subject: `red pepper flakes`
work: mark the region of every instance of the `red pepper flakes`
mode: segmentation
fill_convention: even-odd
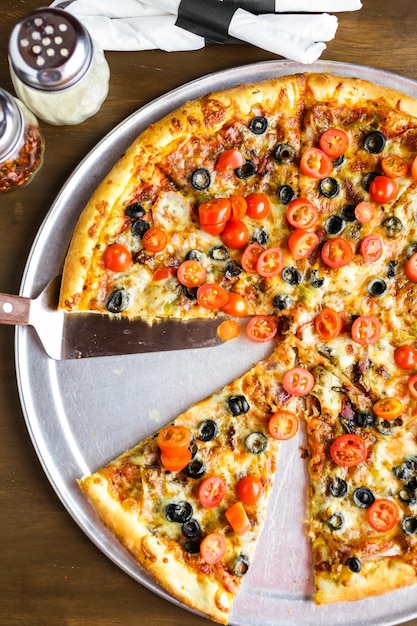
[[[17,158],[8,160],[0,164],[0,191],[8,191],[16,187],[24,185],[37,170],[41,166],[44,146],[43,137],[37,126],[26,126],[23,138],[23,145],[18,154]]]

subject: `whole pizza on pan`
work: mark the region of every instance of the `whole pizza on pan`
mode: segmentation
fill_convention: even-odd
[[[289,445],[298,428],[306,429],[307,442],[299,461],[307,464],[310,481],[306,504],[307,531],[312,546],[316,604],[362,599],[417,583],[417,101],[398,91],[358,79],[319,73],[299,73],[209,94],[186,104],[143,131],[95,191],[80,217],[66,258],[59,307],[75,312],[93,311],[156,323],[161,319],[218,318],[221,337],[228,340],[237,333],[235,318],[247,318],[246,333],[254,341],[273,341],[272,354],[233,382],[190,408],[164,427],[89,476],[79,478],[79,485],[105,523],[148,573],[180,601],[221,623],[227,623],[234,599],[255,555],[255,547],[265,520],[273,481],[279,481],[278,446]]]

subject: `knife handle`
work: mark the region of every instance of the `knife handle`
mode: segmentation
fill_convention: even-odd
[[[0,293],[0,324],[21,325],[28,325],[29,321],[29,316],[32,299],[25,297]]]

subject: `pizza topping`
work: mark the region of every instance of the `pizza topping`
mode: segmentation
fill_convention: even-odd
[[[322,287],[324,283],[325,279],[323,277],[319,277],[318,271],[319,270],[316,269],[312,270],[310,275],[309,278],[309,283],[312,287],[317,289]]]
[[[383,158],[381,162],[381,166],[385,175],[394,178],[398,178],[403,176],[407,174],[408,170],[408,164],[406,160],[401,157],[397,155],[390,155]]]
[[[377,235],[369,235],[361,241],[360,248],[360,253],[367,262],[376,262],[381,256],[383,251],[383,247],[381,238]]]
[[[311,232],[297,228],[290,236],[288,240],[288,246],[294,259],[297,260],[305,258],[315,249],[319,242],[318,237],[315,232]]]
[[[133,219],[137,219],[143,217],[146,213],[145,209],[138,202],[134,202],[127,206],[125,210],[125,215]]]
[[[238,501],[226,510],[225,515],[229,523],[233,529],[238,535],[242,535],[249,531],[251,527],[250,521],[244,508],[242,503]]]
[[[200,423],[198,430],[197,438],[202,441],[207,442],[212,440],[216,438],[219,433],[219,429],[217,425],[212,419],[207,419]]]
[[[364,148],[371,154],[377,154],[381,152],[384,148],[386,143],[386,139],[384,135],[379,131],[372,131],[365,136],[363,144]]]
[[[284,163],[286,164],[291,163],[295,160],[296,156],[296,151],[294,147],[289,143],[280,143],[275,147],[273,155],[275,160],[279,163]]]
[[[321,149],[332,159],[337,159],[345,153],[349,145],[349,139],[347,133],[340,129],[333,128],[325,131],[320,137],[319,144]]]
[[[403,345],[398,347],[394,351],[394,358],[396,365],[402,369],[409,370],[415,369],[417,366],[417,350],[413,346],[409,345]]]
[[[239,480],[236,486],[236,490],[237,496],[241,502],[247,505],[254,505],[259,499],[261,495],[263,490],[263,486],[261,481],[258,477],[251,475],[247,475]]]
[[[229,397],[227,401],[228,406],[233,415],[236,416],[247,413],[251,409],[244,395],[235,395]]]
[[[229,298],[227,303],[223,306],[221,310],[228,315],[239,317],[244,317],[248,315],[248,305],[246,300],[241,295],[234,292],[229,292]]]
[[[371,526],[376,530],[382,532],[386,532],[391,530],[398,524],[400,517],[399,508],[395,502],[386,498],[382,498],[376,500],[367,510],[367,519]]]
[[[287,205],[294,199],[296,195],[294,190],[293,189],[290,185],[282,185],[278,190],[278,198],[281,203],[285,205]]]
[[[369,186],[369,192],[371,197],[375,202],[382,203],[388,202],[392,200],[397,196],[398,190],[398,186],[394,179],[389,177],[380,175],[375,177],[372,181]]]
[[[246,327],[245,331],[247,336],[252,340],[256,342],[266,342],[271,340],[277,333],[277,324],[272,316],[260,315],[256,315],[251,318]]]
[[[181,529],[184,536],[190,539],[195,538],[199,536],[201,532],[201,528],[199,523],[196,519],[192,518],[183,523]]]
[[[348,488],[347,484],[345,480],[339,477],[335,477],[332,481],[329,486],[329,490],[332,496],[340,498],[347,494]]]
[[[198,207],[198,212],[200,225],[205,231],[207,226],[219,225],[220,224],[224,226],[231,216],[231,204],[229,199],[223,198],[214,198],[201,203]]]
[[[246,213],[250,218],[259,220],[264,218],[270,213],[271,207],[268,197],[263,194],[259,193],[250,193],[246,198],[247,208]]]
[[[200,547],[200,553],[203,560],[208,563],[213,565],[222,560],[223,557],[226,551],[226,541],[223,535],[219,533],[211,533],[202,540]]]
[[[408,390],[410,394],[412,397],[417,399],[417,374],[413,374],[408,380],[407,384]]]
[[[174,472],[178,472],[182,470],[187,466],[191,459],[192,455],[189,449],[179,450],[176,454],[169,455],[161,452],[160,459],[163,466],[167,471]]]
[[[377,277],[372,279],[369,283],[367,287],[368,292],[372,296],[378,297],[382,296],[386,293],[388,288],[386,283],[384,279]]]
[[[413,536],[417,534],[417,517],[415,517],[410,516],[404,518],[401,525],[402,530],[408,535]]]
[[[193,187],[197,190],[205,190],[210,186],[211,182],[211,177],[210,173],[207,169],[203,168],[197,168],[191,175],[191,183]]]
[[[176,522],[183,523],[191,519],[193,514],[193,509],[190,503],[185,501],[180,501],[180,502],[168,504],[165,508],[165,515],[168,521],[172,522]]]
[[[278,274],[282,271],[284,261],[284,257],[282,251],[278,248],[274,247],[262,250],[257,258],[256,269],[259,274],[264,277],[270,277],[274,276]]]
[[[240,249],[246,246],[248,242],[249,238],[249,233],[248,228],[243,220],[230,219],[225,225],[221,233],[221,239],[225,245],[232,249]]]
[[[395,238],[399,236],[403,230],[403,223],[399,218],[395,216],[391,216],[383,221],[382,225],[385,230],[386,234],[389,238]]]
[[[274,439],[285,440],[292,438],[298,432],[298,418],[293,412],[283,409],[281,409],[276,412],[269,418],[268,425],[268,432]]]
[[[329,519],[327,521],[328,524],[332,530],[339,530],[344,527],[345,521],[344,517],[342,513],[333,513]]]
[[[375,500],[375,498],[371,490],[365,487],[358,487],[354,492],[352,496],[354,503],[360,508],[366,509],[370,507]]]
[[[255,454],[259,454],[263,452],[267,449],[268,445],[268,439],[263,433],[259,432],[252,432],[246,437],[245,441],[245,445],[248,451]]]
[[[283,311],[291,306],[292,302],[291,297],[287,294],[276,294],[278,295],[274,296],[273,303],[274,308],[275,308],[279,311]]]
[[[197,300],[200,306],[211,310],[220,309],[224,307],[228,303],[229,296],[225,289],[219,285],[214,283],[205,283],[198,288],[197,295]]]
[[[232,571],[235,575],[240,576],[242,576],[246,574],[249,568],[250,564],[249,558],[245,555],[238,555],[235,560],[232,566]]]
[[[245,159],[240,151],[236,148],[232,148],[223,152],[218,158],[215,165],[214,169],[218,172],[224,172],[236,169],[240,167],[245,163]]]
[[[104,254],[103,258],[105,266],[109,269],[114,272],[123,272],[127,270],[132,263],[132,258],[130,253],[126,246],[122,244],[115,243],[108,246]]]
[[[113,314],[117,314],[127,309],[129,305],[129,296],[126,290],[122,289],[118,289],[110,293],[106,306],[108,311]]]
[[[308,394],[313,389],[315,382],[314,377],[309,370],[299,367],[295,367],[284,374],[282,383],[285,390],[292,395],[297,396],[303,396]]]
[[[325,242],[321,251],[321,257],[325,264],[332,268],[340,268],[350,263],[353,257],[353,251],[348,241],[341,237],[336,237]]]
[[[338,235],[344,230],[345,226],[345,220],[341,216],[337,215],[331,215],[325,222],[323,226],[326,233],[330,235]]]
[[[246,272],[251,273],[257,273],[257,264],[260,254],[264,251],[264,247],[258,243],[252,243],[245,249],[242,255],[241,261],[242,267]]]
[[[417,282],[417,253],[414,253],[408,260],[406,264],[405,271],[408,278],[413,282]]]
[[[362,224],[368,223],[374,218],[375,212],[374,206],[370,202],[362,201],[355,207],[354,211],[356,219]]]
[[[243,196],[238,194],[233,194],[229,199],[231,207],[231,219],[242,219],[247,211],[247,200]]]
[[[192,434],[190,430],[184,426],[170,425],[160,430],[157,439],[158,446],[162,452],[168,456],[176,456],[178,452],[189,448],[192,440]]]
[[[323,197],[328,198],[335,198],[340,192],[340,185],[338,181],[334,178],[330,177],[324,177],[320,182],[318,187],[320,192]]]
[[[295,286],[300,284],[302,280],[302,275],[300,271],[294,267],[290,266],[286,267],[282,270],[281,276],[285,283],[291,286]]]
[[[309,199],[299,197],[299,198],[292,199],[288,205],[286,216],[288,221],[293,228],[304,229],[309,229],[314,227],[318,220],[319,214],[317,209]]]
[[[345,433],[336,438],[331,445],[330,450],[330,454],[333,461],[338,465],[344,467],[352,467],[357,465],[365,460],[367,455],[367,451],[365,442],[363,438],[353,433]]]
[[[395,419],[401,415],[403,411],[403,407],[402,403],[399,399],[395,398],[385,398],[377,401],[373,406],[373,412],[378,416],[384,419],[390,420]]]
[[[253,162],[249,160],[246,160],[244,164],[240,167],[238,167],[235,171],[236,176],[240,179],[244,179],[248,178],[256,173],[256,168]]]
[[[316,331],[323,340],[328,341],[335,338],[340,334],[342,327],[342,319],[338,312],[326,306],[317,316],[314,323]]]
[[[300,169],[302,173],[308,176],[319,179],[323,179],[329,176],[333,168],[333,163],[327,154],[318,148],[312,147],[306,150],[303,154],[300,161]]]
[[[354,573],[358,573],[360,572],[362,567],[361,563],[359,559],[355,557],[350,557],[345,561],[345,565]]]
[[[198,490],[198,496],[203,507],[208,508],[213,508],[219,505],[226,493],[226,483],[220,476],[207,476],[201,483]]]
[[[142,239],[144,235],[150,227],[150,223],[148,221],[140,219],[136,219],[132,224],[131,227],[131,231],[133,236],[139,239]]]
[[[266,117],[262,116],[256,116],[250,121],[249,126],[249,128],[254,134],[259,135],[265,133],[268,127],[268,121]]]
[[[189,462],[183,470],[184,473],[191,478],[196,479],[200,478],[204,475],[206,471],[206,467],[202,460],[197,458],[194,458]]]
[[[370,345],[376,343],[380,337],[381,331],[379,320],[373,316],[359,316],[354,321],[351,328],[351,336],[354,341],[362,345]]]

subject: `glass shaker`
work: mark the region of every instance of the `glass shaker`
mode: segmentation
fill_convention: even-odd
[[[22,102],[4,90],[0,88],[0,191],[9,191],[29,183],[42,165],[44,149],[44,142],[36,117],[26,107]]]
[[[75,125],[94,115],[100,108],[108,94],[110,71],[103,52],[93,41],[88,32],[78,20],[67,12],[60,9],[45,8],[36,11],[21,20],[13,29],[9,44],[9,64],[12,81],[17,95],[39,119],[53,125]]]

